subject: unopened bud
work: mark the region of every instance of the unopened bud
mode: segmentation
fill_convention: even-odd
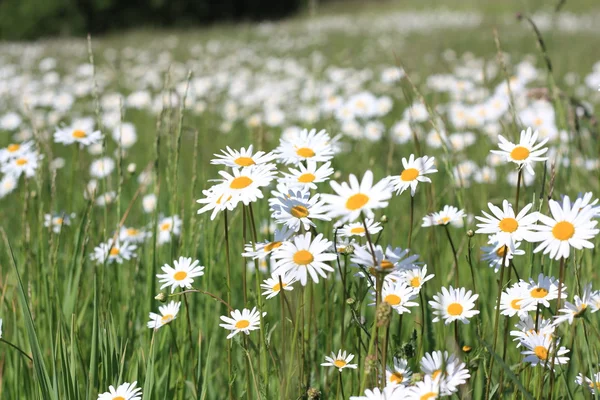
[[[161,292],[155,296],[155,300],[159,300],[158,301],[163,303],[166,302],[167,297],[165,293]]]
[[[472,230],[468,230],[466,234],[467,234],[468,237],[473,237],[474,235],[474,231]]]
[[[381,302],[377,308],[376,315],[377,326],[379,327],[386,326],[390,323],[391,311],[392,309],[390,304],[384,301],[382,302]]]
[[[350,245],[345,246],[343,253],[343,254],[348,255],[349,255],[353,254],[355,249],[353,245],[352,244],[348,244]]]
[[[388,221],[388,219],[386,215],[382,215],[380,219],[380,223],[382,224],[386,224]]]
[[[317,389],[312,387],[308,389],[307,394],[307,398],[310,400],[317,400],[321,399],[321,392]]]
[[[127,167],[127,169],[128,173],[132,174],[135,173],[136,169],[136,164],[134,163],[130,163]]]
[[[354,304],[355,303],[355,299],[352,298],[348,298],[346,301],[347,304],[350,305]]]

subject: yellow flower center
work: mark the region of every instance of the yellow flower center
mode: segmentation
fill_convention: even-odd
[[[534,349],[534,354],[540,359],[545,361],[548,357],[548,349],[547,349],[543,346],[536,346]]]
[[[311,149],[306,147],[304,147],[296,150],[297,155],[301,157],[308,158],[315,156],[315,152]]]
[[[537,287],[530,291],[530,295],[534,298],[543,298],[547,296],[548,295],[548,291],[545,288]]]
[[[521,308],[520,304],[519,304],[522,299],[515,299],[511,301],[510,305],[513,309],[518,310],[522,309]]]
[[[437,379],[437,378],[441,373],[442,372],[441,369],[440,369],[433,371],[432,377],[434,380]]]
[[[81,139],[86,137],[87,136],[85,132],[82,130],[74,130],[72,133],[72,135],[74,138]]]
[[[390,378],[390,382],[391,382],[399,384],[403,382],[404,378],[403,374],[399,372],[395,372],[391,374]]]
[[[392,294],[388,295],[384,298],[384,301],[392,306],[400,305],[401,299],[398,295]]]
[[[352,211],[357,210],[361,208],[368,203],[370,197],[366,195],[361,193],[357,193],[349,197],[346,203],[346,208]]]
[[[232,180],[230,184],[230,188],[233,189],[243,189],[247,187],[253,183],[253,180],[246,176],[241,176]]]
[[[530,151],[526,148],[522,146],[517,146],[511,151],[510,155],[513,160],[522,161],[528,158],[530,154]]]
[[[542,119],[538,117],[534,119],[534,125],[539,126],[541,126],[543,123],[543,119]]]
[[[573,224],[569,222],[565,221],[561,221],[556,224],[552,229],[552,233],[555,238],[559,240],[564,241],[572,238],[575,232],[575,228]]]
[[[241,320],[237,322],[236,321],[235,327],[238,329],[242,329],[247,328],[250,324],[251,323],[247,320]]]
[[[500,221],[499,226],[499,228],[503,231],[509,233],[515,232],[518,229],[519,225],[516,219],[512,218],[504,218]]]
[[[129,228],[128,230],[127,228],[126,234],[130,236],[134,236],[138,234],[139,232],[139,230],[134,228]]]
[[[334,361],[334,365],[339,368],[342,368],[346,366],[347,365],[346,361],[337,359],[339,360],[337,360]]]
[[[264,251],[267,252],[269,252],[275,249],[280,247],[283,243],[278,241],[274,242],[272,242],[268,244],[264,247]]]
[[[443,217],[437,221],[439,222],[437,223],[442,224],[447,224],[450,220],[450,218],[448,217]]]
[[[365,229],[362,227],[354,227],[356,228],[352,228],[350,231],[351,234],[360,234],[365,233]]]
[[[402,171],[401,175],[401,179],[404,181],[412,181],[416,179],[419,175],[419,170],[418,170],[414,168],[409,168]]]
[[[420,286],[421,282],[420,276],[419,278],[418,276],[411,279],[410,282],[411,287],[416,288]]]
[[[164,324],[168,323],[172,321],[174,317],[172,314],[166,314],[168,315],[164,315],[161,319],[161,322]]]
[[[496,250],[496,255],[499,257],[504,257],[506,253],[507,247],[505,244],[504,246],[502,246]]]
[[[435,399],[437,396],[437,394],[433,392],[428,392],[420,397],[420,400],[426,400]]]
[[[238,158],[234,160],[234,163],[240,166],[246,167],[244,166],[250,166],[255,164],[254,160],[250,157],[238,157]]]
[[[461,315],[463,311],[463,307],[461,304],[457,303],[452,303],[448,306],[447,311],[449,315],[456,316]]]
[[[297,206],[292,207],[290,211],[291,214],[296,218],[304,218],[308,216],[309,212],[307,208],[303,206],[299,205],[295,205]]]
[[[183,271],[179,271],[174,274],[174,279],[178,281],[184,280],[188,275],[187,272]]]
[[[313,262],[314,260],[314,256],[309,251],[305,250],[299,250],[294,254],[293,259],[294,263],[298,264],[299,265],[307,265]]]
[[[386,259],[383,259],[380,264],[382,269],[389,269],[394,267],[394,264],[390,261]]]
[[[272,291],[275,292],[279,292],[281,290],[282,286],[278,283],[277,283],[272,287]],[[283,288],[284,288],[288,285],[285,283],[283,283]]]
[[[119,248],[115,247],[112,247],[109,253],[110,253],[111,256],[115,256],[119,254],[120,251]]]
[[[316,178],[314,174],[310,173],[304,173],[298,177],[298,182],[305,183],[309,183],[313,182]]]
[[[10,144],[9,146],[8,144],[7,150],[12,153],[18,151],[20,149],[20,145],[18,144]]]
[[[15,161],[17,165],[22,166],[26,164],[27,164],[28,161],[27,160],[23,158],[20,158]]]
[[[116,396],[118,397],[114,397],[113,400],[126,400],[125,398],[121,396]]]
[[[63,218],[57,217],[56,219],[55,217],[54,223],[57,225],[62,225],[63,221]]]

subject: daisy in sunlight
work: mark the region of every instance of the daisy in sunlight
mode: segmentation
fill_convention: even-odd
[[[339,350],[337,356],[333,351],[330,356],[325,356],[326,362],[321,364],[321,366],[328,366],[337,368],[340,372],[346,368],[357,369],[357,364],[349,364],[354,358],[354,354],[349,354],[345,351]]]
[[[260,313],[255,306],[252,310],[244,309],[240,312],[239,310],[234,310],[230,312],[231,317],[224,316],[220,316],[220,318],[224,323],[218,325],[232,332],[226,338],[230,339],[238,333],[242,332],[249,336],[251,331],[260,329]],[[266,316],[266,312],[263,312],[262,316]]]
[[[484,217],[476,216],[474,217],[482,223],[477,224],[478,229],[476,233],[495,235],[498,246],[507,245],[513,252],[515,249],[515,242],[525,240],[530,242],[534,241],[537,236],[535,232],[536,226],[539,216],[539,212],[534,212],[527,214],[532,208],[533,204],[528,204],[522,208],[516,216],[510,203],[506,200],[503,200],[502,209],[488,202],[488,206],[492,214],[482,211]]]
[[[295,277],[283,276],[274,274],[270,277],[262,282],[261,286],[265,291],[261,294],[267,297],[265,299],[270,299],[276,296],[280,293],[282,289],[286,291],[292,291],[293,289],[292,284],[296,281]]]
[[[115,389],[113,386],[109,386],[109,391],[98,395],[98,400],[141,400],[142,398],[141,388],[136,388],[137,382],[129,383],[125,382],[119,386]]]
[[[118,238],[115,242],[111,237],[106,243],[102,243],[96,247],[90,256],[90,260],[94,260],[101,264],[105,262],[108,263],[115,263],[121,264],[125,260],[129,260],[135,256],[134,251],[136,250],[137,246],[126,241],[121,242]]]
[[[257,259],[263,259],[277,249],[295,233],[295,232],[283,224],[279,229],[276,229],[274,233],[274,237],[272,241],[259,242],[254,245],[253,243],[246,244],[244,248],[245,252],[241,256]]]
[[[418,293],[415,289],[408,285],[402,280],[397,280],[396,282],[384,281],[381,294],[381,300],[387,303],[399,314],[410,313],[410,310],[406,307],[415,307],[419,305],[418,303],[411,301],[417,298]],[[377,293],[372,292],[374,299]]]
[[[557,366],[569,363],[569,357],[565,356],[570,351],[562,346],[557,349],[559,345],[559,339],[549,335],[535,333],[531,333],[521,342],[526,350],[521,351],[525,358],[522,362],[529,363],[533,366],[541,365],[546,368],[550,368],[554,367],[555,370]],[[554,363],[552,363],[552,359],[554,359]]]
[[[57,143],[61,143],[65,145],[69,145],[75,143],[79,144],[82,147],[102,142],[103,136],[99,130],[93,130],[93,124],[86,123],[84,124],[74,124],[70,126],[58,128],[54,134],[54,141]]]
[[[283,224],[297,232],[302,228],[306,231],[316,226],[313,220],[329,221],[330,219],[326,214],[325,202],[321,200],[319,193],[311,197],[310,192],[300,190],[298,191],[290,190],[287,195],[279,198],[275,201],[271,203],[272,217],[278,224]]]
[[[321,183],[327,181],[334,172],[333,168],[331,168],[331,162],[327,162],[319,166],[315,160],[307,160],[306,166],[302,163],[298,164],[297,169],[293,168],[289,168],[289,173],[283,173],[283,182],[292,188],[302,188],[317,189],[317,183]]]
[[[334,156],[334,150],[332,146],[332,140],[329,134],[324,130],[316,131],[316,129],[309,130],[304,129],[292,138],[281,138],[279,147],[275,151],[281,161],[287,164],[292,164],[297,165],[302,162],[310,160],[318,162],[327,162]]]
[[[344,225],[338,232],[341,237],[345,237],[349,238],[355,236],[361,237],[365,237],[367,232],[372,235],[379,233],[383,228],[379,222],[376,222],[372,219],[366,219],[365,222],[367,227],[366,231],[363,222],[357,222]]]
[[[457,207],[446,205],[441,211],[433,213],[423,217],[422,227],[426,227],[451,224],[453,225],[462,226],[463,221],[462,220],[465,216],[464,210],[459,210]]]
[[[0,164],[5,163],[10,159],[19,158],[20,156],[29,152],[33,149],[34,143],[32,140],[21,143],[11,143],[6,147],[0,149]]]
[[[521,168],[525,168],[531,175],[535,174],[533,167],[534,162],[541,162],[547,160],[547,157],[542,157],[549,149],[543,147],[549,139],[547,138],[536,144],[538,137],[538,131],[532,132],[531,127],[526,130],[521,131],[519,143],[515,144],[509,141],[501,135],[498,135],[500,150],[492,150],[491,152],[505,157],[507,161],[515,163]]]
[[[268,163],[276,159],[278,155],[261,151],[253,152],[253,145],[250,145],[247,149],[243,147],[238,151],[230,148],[228,145],[225,150],[221,150],[222,154],[214,154],[215,158],[211,160],[211,164],[222,165],[233,168],[246,167]]]
[[[177,215],[167,217],[161,217],[158,222],[158,231],[157,244],[163,244],[171,242],[172,237],[178,237],[181,233],[182,219]]]
[[[178,314],[181,304],[181,302],[170,301],[167,305],[163,305],[159,307],[160,314],[150,312],[149,315],[150,320],[147,324],[148,328],[153,329],[158,329],[174,320]]]
[[[411,196],[415,196],[416,189],[419,182],[432,182],[426,175],[438,172],[435,166],[435,158],[426,156],[416,158],[412,153],[407,161],[407,159],[402,157],[402,163],[404,168],[400,175],[395,175],[388,178],[396,194],[400,194],[409,188],[411,189]]]
[[[173,262],[174,268],[167,264],[166,264],[161,268],[164,274],[157,274],[157,278],[159,278],[159,282],[163,283],[160,289],[170,286],[171,288],[171,293],[173,293],[177,287],[185,289],[191,288],[195,278],[204,275],[204,267],[199,265],[199,261],[188,257],[179,257],[179,259]]]
[[[437,322],[443,319],[446,325],[457,320],[465,324],[469,324],[469,319],[478,314],[479,310],[474,310],[475,302],[480,295],[474,294],[469,290],[462,288],[455,289],[451,285],[449,289],[442,287],[441,292],[433,296],[434,300],[428,302],[433,309],[433,314],[437,316],[431,321]]]
[[[242,202],[245,206],[264,197],[261,188],[268,186],[273,179],[275,174],[272,164],[262,164],[252,167],[234,168],[231,173],[224,171],[218,171],[222,177],[219,181],[223,186],[223,191],[224,199],[235,204]]]

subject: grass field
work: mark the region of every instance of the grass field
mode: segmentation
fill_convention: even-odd
[[[546,1],[408,0],[331,4],[278,23],[223,25],[184,31],[137,30],[90,39],[50,39],[32,43],[0,43],[0,399],[8,399],[260,399],[347,399],[379,386],[384,393],[358,399],[509,398],[594,399],[600,384],[598,311],[600,299],[596,259],[600,141],[596,108],[600,100],[600,60],[594,51],[600,44],[600,6],[593,0],[566,1],[558,8]],[[300,253],[308,235],[323,234],[326,275],[300,281],[319,254]],[[359,190],[370,199],[354,204],[348,196],[335,199],[337,183],[359,181],[371,170],[378,187]],[[506,199],[517,213],[531,203],[529,222],[501,212],[490,231],[477,226],[491,203],[500,207]],[[268,153],[265,160],[230,157],[230,166],[210,162],[228,146],[235,150],[249,147]],[[230,338],[220,316],[230,316],[230,309],[266,312],[234,319],[239,328],[259,328]],[[289,168],[313,168],[313,161],[329,170],[311,190]],[[535,149],[519,144],[521,130],[537,130],[546,152],[535,162]],[[192,270],[168,271],[181,256],[197,260],[203,272],[189,281]],[[425,174],[422,164],[404,165],[409,156],[435,158],[435,172]],[[478,298],[444,298],[442,287],[470,289]],[[527,152],[497,155],[501,135]],[[414,179],[413,172],[432,181],[419,181],[415,192],[395,190]],[[328,137],[304,140],[301,129],[327,130]],[[107,392],[110,387],[133,382],[142,390]],[[400,250],[380,254],[389,245],[419,257],[403,263]],[[369,214],[381,226],[358,235]],[[447,205],[465,211],[424,218]],[[356,369],[321,366],[333,352],[336,367],[356,364]],[[540,243],[570,251],[545,255]],[[296,232],[279,239],[284,220]],[[181,305],[148,318],[172,301]],[[355,358],[336,361],[340,349]],[[162,288],[161,273],[176,286]],[[206,202],[218,211],[212,211],[197,213]],[[263,296],[263,283],[275,293]],[[241,253],[259,253],[258,260]]]

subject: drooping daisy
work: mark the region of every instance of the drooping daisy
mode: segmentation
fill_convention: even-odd
[[[98,400],[142,400],[142,395],[141,388],[136,388],[137,382],[129,383],[125,382],[119,386],[115,389],[113,386],[109,386],[109,391],[98,395]]]
[[[317,183],[326,182],[334,172],[333,168],[331,168],[331,162],[327,162],[318,167],[318,163],[313,160],[307,160],[306,166],[302,163],[298,164],[298,169],[293,168],[289,168],[289,173],[283,173],[283,182],[293,189],[298,187],[302,188],[317,189]]]
[[[321,366],[329,366],[338,368],[340,372],[345,368],[357,369],[357,364],[350,364],[354,357],[354,354],[348,354],[347,352],[340,349],[336,355],[333,351],[330,356],[325,356],[326,362],[321,364]]]
[[[122,242],[119,240],[114,241],[111,237],[106,243],[102,243],[95,248],[93,253],[90,255],[90,259],[98,262],[99,263],[111,263],[115,262],[119,264],[123,263],[124,260],[129,260],[135,256],[134,251],[136,250],[137,246],[126,241]]]
[[[413,268],[419,256],[415,254],[408,256],[409,249],[393,248],[389,246],[384,250],[381,245],[373,245],[374,255],[371,251],[371,246],[367,244],[360,247],[356,247],[352,256],[351,262],[366,269],[370,273],[374,275],[378,273],[388,274],[394,272],[406,269]],[[377,264],[373,265],[375,261]]]
[[[550,318],[546,319],[539,315],[536,323],[533,317],[529,314],[520,315],[519,323],[515,324],[516,330],[511,330],[509,335],[515,338],[512,340],[517,342],[516,348],[518,348],[522,346],[523,341],[533,334],[550,337],[554,334],[556,327]]]
[[[295,277],[304,286],[306,286],[308,274],[316,284],[319,282],[319,275],[324,278],[326,277],[325,271],[333,272],[333,268],[324,262],[336,260],[336,255],[328,252],[332,244],[329,240],[325,239],[322,234],[317,235],[313,240],[311,232],[305,234],[296,236],[291,241],[285,242],[272,253],[272,257],[277,260],[275,273],[283,273],[290,277]]]
[[[276,159],[277,155],[273,153],[261,151],[253,152],[253,145],[250,145],[247,149],[243,147],[238,151],[227,146],[226,150],[221,150],[222,154],[214,154],[215,158],[211,160],[211,164],[223,165],[234,168],[246,167],[268,163]]]
[[[433,274],[427,275],[427,264],[422,266],[417,266],[401,271],[399,275],[409,286],[418,291],[420,291],[424,283],[432,279],[435,275]]]
[[[464,218],[465,214],[464,210],[460,210],[454,206],[450,206],[446,205],[441,211],[433,213],[423,217],[422,227],[427,227],[441,225],[446,225],[450,224],[455,225],[462,226],[462,219]]]
[[[242,332],[249,336],[251,331],[260,329],[260,313],[255,306],[252,310],[244,309],[240,312],[239,310],[234,310],[230,312],[231,317],[224,316],[220,316],[220,318],[224,323],[218,325],[232,332],[227,337],[228,340],[237,334],[237,333]],[[262,315],[265,316],[267,312],[263,312]]]
[[[41,158],[37,151],[30,151],[21,154],[17,157],[11,158],[5,163],[0,166],[0,171],[7,175],[13,176],[16,180],[22,175],[28,178],[33,177],[39,165]]]
[[[13,143],[4,148],[0,149],[0,164],[5,163],[11,159],[18,158],[22,155],[28,153],[32,150],[34,145],[33,141],[27,141],[22,143]]]
[[[484,253],[481,260],[488,262],[489,267],[494,268],[496,273],[500,270],[500,266],[504,262],[504,267],[509,267],[511,261],[515,255],[524,255],[526,251],[519,249],[521,242],[514,242],[514,250],[504,244],[499,244],[496,239],[495,235],[491,235],[489,242],[492,246],[485,246],[480,249]]]
[[[397,280],[396,282],[384,281],[383,288],[382,286],[381,300],[387,303],[399,314],[410,313],[409,307],[415,307],[419,304],[410,300],[416,299],[418,293],[415,289],[408,285],[402,280]],[[374,291],[372,294],[375,299],[376,293]]]
[[[157,240],[158,244],[164,244],[170,242],[172,236],[175,237],[179,236],[181,233],[182,219],[177,215],[167,217],[161,217],[158,223],[158,235]]]
[[[529,296],[528,284],[523,281],[516,283],[502,292],[500,306],[501,314],[507,316],[511,317],[515,315],[524,316],[530,311],[535,311],[536,307],[536,304],[529,302],[523,302],[523,300]]]
[[[81,147],[87,146],[101,142],[103,136],[99,130],[93,130],[93,126],[88,123],[80,124],[75,123],[71,126],[59,128],[57,130],[54,134],[54,141],[57,143],[61,143],[65,145],[69,145],[77,142]]]
[[[536,333],[533,333],[529,335],[521,342],[526,349],[521,353],[526,356],[523,361],[529,363],[533,366],[541,365],[548,368],[552,368],[552,360],[554,357],[554,368],[559,365],[568,363],[569,359],[565,354],[569,353],[569,350],[564,347],[559,347],[557,351],[556,349],[559,345],[559,339],[555,338],[551,335],[544,335]]]
[[[402,158],[402,162],[404,169],[400,175],[394,175],[389,178],[390,182],[397,194],[400,194],[410,187],[412,196],[414,197],[418,183],[421,182],[432,182],[426,175],[437,172],[435,165],[435,158],[426,156],[415,158],[413,154],[411,154],[408,160],[406,158]]]
[[[470,378],[470,374],[465,364],[458,359],[454,354],[450,354],[446,351],[435,351],[431,353],[426,353],[422,359],[420,364],[422,372],[437,382],[440,388],[440,394],[445,395],[450,395],[457,391],[457,387],[465,383]]]
[[[204,266],[199,265],[199,261],[188,257],[181,257],[177,260],[173,260],[174,268],[166,264],[161,268],[164,274],[157,274],[157,278],[159,278],[159,282],[164,282],[160,289],[171,286],[171,292],[173,293],[177,287],[191,289],[194,280],[193,278],[204,275]]]
[[[522,304],[526,305],[531,303],[536,305],[540,304],[546,307],[550,307],[549,301],[558,298],[559,284],[558,280],[550,276],[545,276],[542,272],[538,276],[537,281],[531,278],[530,278],[527,286],[526,287],[528,296],[522,300]],[[566,298],[567,296],[566,288],[563,283],[563,287],[561,291],[561,298]]]
[[[335,181],[329,182],[332,188],[337,194],[323,194],[322,197],[329,205],[329,213],[332,218],[342,217],[342,221],[349,222],[356,220],[363,212],[367,218],[374,218],[373,210],[386,207],[391,196],[391,192],[387,179],[384,179],[373,185],[373,173],[369,170],[365,172],[362,182],[360,184],[355,175],[350,174],[349,179],[349,184],[344,181],[341,185]]]
[[[393,367],[386,370],[386,379],[387,385],[395,386],[400,385],[405,386],[409,384],[411,379],[412,373],[408,365],[408,361],[402,358],[394,357],[393,363]]]
[[[44,226],[52,229],[53,233],[60,233],[63,225],[70,226],[71,224],[71,218],[74,218],[75,214],[68,214],[64,213],[46,214],[44,216]]]
[[[289,229],[284,224],[280,229],[276,229],[274,235],[273,241],[268,241],[257,243],[254,245],[251,243],[245,245],[244,249],[245,251],[241,256],[254,258],[263,259],[277,249],[295,233],[293,230]]]
[[[275,173],[272,164],[263,164],[252,167],[234,168],[231,173],[224,171],[219,171],[219,174],[224,178],[219,180],[223,186],[223,191],[224,199],[226,199],[234,204],[241,202],[246,206],[264,196],[260,189],[269,185],[273,179]]]
[[[148,328],[153,329],[158,329],[174,320],[178,314],[181,304],[181,302],[170,301],[167,305],[163,305],[159,307],[160,314],[158,314],[151,312],[149,314],[150,321],[147,324]]]
[[[505,245],[514,251],[515,247],[515,242],[525,240],[532,242],[537,235],[534,231],[536,223],[539,217],[539,212],[533,212],[527,215],[533,206],[531,203],[526,205],[516,216],[511,204],[506,200],[504,200],[502,209],[488,202],[488,206],[493,216],[482,210],[484,217],[475,216],[475,218],[482,222],[476,225],[479,229],[475,232],[489,235],[494,234],[497,241],[498,245]]]
[[[498,154],[506,157],[506,160],[517,164],[521,168],[525,167],[531,175],[535,174],[532,164],[535,162],[543,161],[547,160],[547,157],[542,157],[549,149],[543,147],[549,139],[547,138],[536,144],[538,136],[538,131],[532,132],[532,128],[521,131],[519,143],[515,144],[505,139],[502,135],[498,135],[500,150],[491,150],[492,153]]]
[[[563,315],[558,315],[554,316],[554,324],[557,325],[568,321],[569,325],[573,324],[574,319],[582,316],[584,312],[590,308],[592,313],[596,311],[590,306],[592,298],[592,286],[589,282],[584,288],[581,298],[577,295],[574,296],[574,304],[566,301],[563,308],[558,311]]]
[[[372,219],[365,219],[367,230],[365,229],[363,222],[357,222],[344,225],[338,232],[339,235],[343,237],[351,237],[355,236],[364,237],[366,236],[366,230],[371,235],[378,234],[383,228],[379,222],[376,222]]]
[[[149,232],[145,231],[144,229],[140,229],[129,227],[121,226],[119,233],[119,238],[120,240],[138,244],[142,243],[148,238],[153,235]]]
[[[282,289],[286,291],[292,291],[293,289],[292,284],[296,281],[294,277],[289,277],[289,276],[273,274],[270,278],[266,279],[260,286],[265,290],[262,295],[266,296],[266,299],[270,299],[278,295]]]
[[[579,373],[575,381],[578,385],[586,387],[594,396],[596,392],[600,387],[600,372],[596,372],[591,379]]]
[[[468,292],[465,288],[454,289],[451,285],[449,290],[442,286],[441,292],[433,296],[434,300],[428,302],[434,310],[432,314],[436,315],[432,322],[437,322],[443,319],[446,325],[454,321],[458,320],[465,324],[469,324],[469,319],[478,314],[479,310],[474,310],[475,305],[475,301],[480,295],[474,294],[469,290]]]
[[[594,244],[589,240],[594,238],[600,231],[600,230],[595,228],[599,221],[593,220],[596,214],[594,209],[590,204],[582,208],[580,206],[582,199],[577,199],[572,205],[568,196],[564,196],[562,207],[559,202],[552,200],[549,201],[549,208],[552,214],[552,218],[539,213],[539,220],[541,224],[536,226],[536,230],[538,231],[532,241],[537,242],[541,242],[534,250],[534,252],[542,251],[553,259],[568,258],[570,254],[570,248],[572,247],[578,250],[585,248],[593,248]]]
[[[271,203],[273,213],[273,217],[277,223],[285,225],[294,231],[299,232],[302,226],[306,230],[316,226],[312,220],[316,220],[329,221],[330,219],[325,213],[326,211],[325,202],[320,199],[319,193],[311,197],[310,192],[290,190],[286,196],[278,198],[276,202]]]
[[[293,137],[281,138],[279,147],[274,151],[284,163],[297,165],[302,162],[310,160],[318,162],[327,162],[334,156],[334,150],[332,146],[332,140],[329,134],[324,129],[318,132],[314,129],[308,130],[304,129]]]

